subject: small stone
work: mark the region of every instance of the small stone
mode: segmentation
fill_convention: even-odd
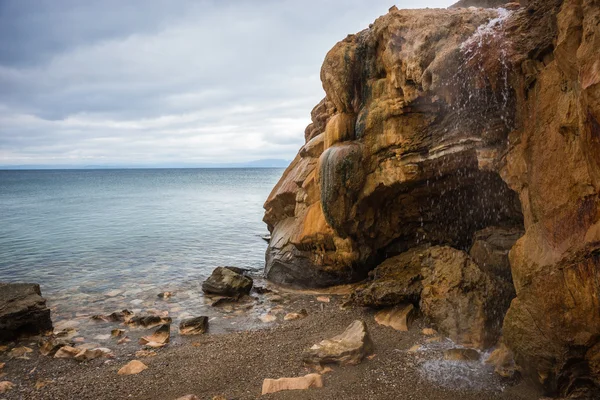
[[[443,339],[442,337],[438,335],[439,336],[434,336],[425,340],[426,343],[437,343],[442,341]]]
[[[176,400],[200,400],[200,398],[195,395],[191,394],[177,398]]]
[[[159,325],[170,324],[173,320],[169,317],[162,317],[154,315],[148,316],[140,316],[134,317],[128,320],[127,324],[135,326],[139,326],[149,328],[154,327]]]
[[[330,303],[331,300],[330,297],[326,296],[319,296],[315,299],[318,301],[324,303]]]
[[[277,319],[275,315],[269,314],[266,314],[259,316],[259,318],[262,322],[267,323],[269,323],[274,321]]]
[[[41,355],[46,356],[53,356],[61,347],[72,344],[67,341],[58,339],[53,337],[42,339],[39,344],[39,350]]]
[[[97,348],[98,349],[84,349],[74,356],[73,358],[78,361],[87,361],[99,358],[103,356],[105,354],[101,349]]]
[[[296,313],[296,312],[289,313],[284,316],[284,319],[285,321],[302,319],[308,316],[307,310],[303,309],[301,311]]]
[[[31,353],[34,351],[30,348],[23,346],[22,347],[18,347],[13,349],[9,352],[9,356],[12,358],[17,358],[26,357],[26,354]]]
[[[184,320],[180,322],[179,329],[181,335],[194,335],[203,334],[207,331],[208,327],[208,317],[204,316]]]
[[[132,360],[120,369],[117,373],[119,375],[128,375],[137,374],[147,369],[148,368],[145,364],[140,361],[136,360]]]
[[[2,394],[14,388],[14,384],[11,382],[7,381],[4,381],[0,382],[0,394]]]
[[[63,346],[55,353],[54,358],[73,358],[82,350],[69,346]]]
[[[0,370],[2,370],[5,366],[7,364],[3,363],[0,363]]]
[[[400,331],[408,331],[415,317],[416,311],[412,304],[403,304],[405,305],[400,305],[387,309],[379,311],[375,316],[375,321],[380,325],[392,327],[394,329]]]
[[[139,343],[143,345],[148,345],[152,347],[156,344],[164,345],[170,341],[170,324],[164,324],[157,329],[152,335],[140,338]]]
[[[262,391],[262,395],[287,390],[305,390],[312,387],[317,388],[323,387],[322,378],[320,374],[312,373],[314,374],[309,374],[302,377],[291,378],[265,379],[263,382]]]
[[[162,292],[157,295],[158,297],[163,299],[167,299],[171,297],[172,297],[173,293],[171,292]]]
[[[114,297],[124,292],[121,290],[111,290],[111,291],[104,293],[109,297]]]
[[[103,335],[98,335],[93,338],[94,340],[105,341],[110,339],[111,338],[111,334],[101,334]]]
[[[158,354],[154,351],[150,350],[140,350],[136,352],[135,355],[137,358],[152,357],[157,355]]]
[[[54,381],[49,379],[41,379],[37,381],[35,385],[35,389],[38,390],[52,383],[54,383]]]
[[[360,363],[364,357],[372,353],[373,349],[373,345],[365,323],[359,320],[355,320],[343,333],[330,339],[326,339],[306,350],[303,355],[304,362],[308,364],[319,364],[336,363],[342,365],[355,365]]]
[[[111,332],[111,336],[114,337],[120,337],[124,335],[126,331],[123,329],[113,329]]]
[[[409,353],[415,353],[419,351],[422,347],[421,345],[418,344],[414,345],[406,351]]]
[[[431,328],[425,328],[422,330],[422,334],[428,336],[432,336],[437,334],[436,330],[435,330]]]
[[[130,342],[132,340],[128,337],[126,336],[117,341],[118,346],[119,345]]]
[[[478,351],[473,349],[465,348],[455,348],[449,349],[444,351],[444,359],[454,361],[477,361],[480,359],[480,355]]]

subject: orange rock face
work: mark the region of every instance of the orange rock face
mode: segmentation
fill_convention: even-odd
[[[541,1],[508,12],[482,9],[420,10],[391,10],[366,29],[341,41],[327,54],[320,74],[327,97],[312,110],[312,122],[305,131],[306,142],[265,203],[265,220],[273,236],[266,255],[266,276],[275,282],[299,286],[323,286],[359,280],[385,260],[422,245],[445,245],[471,254],[482,274],[513,282],[515,296],[504,319],[502,337],[523,373],[534,377],[549,394],[566,395],[599,388],[600,371],[600,4],[592,0]],[[444,310],[420,295],[421,304],[441,322]],[[513,241],[523,233],[506,257],[505,237]],[[506,290],[489,292],[489,296],[506,295]]]

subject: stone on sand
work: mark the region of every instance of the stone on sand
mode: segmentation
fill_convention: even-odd
[[[285,321],[302,319],[308,316],[306,309],[303,309],[299,312],[295,312],[289,313],[284,316],[284,319]]]
[[[415,317],[416,311],[415,307],[411,304],[402,304],[397,306],[379,311],[375,316],[375,321],[380,325],[392,327],[394,329],[400,331],[408,331]]]
[[[54,358],[74,358],[81,350],[75,348],[71,346],[64,346],[60,348],[59,348],[54,355]]]
[[[124,366],[118,371],[118,375],[130,375],[137,374],[147,369],[148,368],[145,364],[140,361],[136,360],[132,360]]]
[[[323,387],[323,382],[320,374],[313,373],[301,377],[272,379],[265,379],[263,382],[262,391],[262,395],[287,390],[303,390],[311,388],[319,388]]]
[[[179,327],[179,331],[181,335],[194,335],[203,334],[207,331],[208,327],[208,316],[201,316],[194,318],[188,319],[181,321]]]
[[[355,365],[360,363],[364,357],[372,353],[373,349],[373,345],[365,323],[360,320],[354,320],[343,333],[330,339],[326,339],[304,351],[303,356],[304,362],[308,364],[321,364],[336,363],[342,365]]]
[[[170,324],[164,324],[159,327],[152,335],[143,337],[139,339],[139,343],[143,345],[148,345],[154,347],[152,344],[157,344],[161,345],[161,347],[170,341]]]
[[[39,342],[39,349],[40,353],[44,356],[53,356],[60,348],[71,344],[71,342],[67,340],[62,339],[58,339],[54,337],[51,337],[43,339]]]
[[[14,388],[14,384],[11,382],[7,381],[4,381],[0,382],[0,394],[2,394]]]

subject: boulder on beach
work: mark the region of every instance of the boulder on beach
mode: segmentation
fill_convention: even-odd
[[[40,285],[36,284],[23,283],[0,283],[0,342],[4,342],[13,340],[23,335],[35,335],[53,330],[53,328],[49,310],[46,306],[46,301],[41,295]]]
[[[304,351],[303,356],[304,362],[308,364],[325,364],[334,363],[342,365],[354,365],[358,364],[368,355],[372,353],[373,349],[373,345],[365,323],[360,320],[356,320],[349,325],[343,333],[330,339],[326,339]]]
[[[272,379],[265,379],[263,382],[262,391],[262,395],[287,390],[305,390],[311,388],[318,388],[323,387],[322,376],[319,374],[313,373],[300,377]]]
[[[181,335],[193,335],[202,334],[206,332],[208,328],[208,317],[204,316],[188,319],[181,321],[179,326],[179,330]]]
[[[202,283],[202,290],[207,294],[211,294],[231,297],[242,294],[249,294],[250,291],[253,285],[253,280],[249,277],[243,275],[243,270],[235,267],[217,267],[208,279]]]

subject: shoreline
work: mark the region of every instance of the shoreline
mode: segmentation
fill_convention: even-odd
[[[134,340],[122,346],[110,345],[116,356],[110,359],[101,358],[82,363],[42,356],[32,341],[23,340],[20,345],[30,346],[34,351],[29,360],[8,358],[8,351],[0,354],[0,362],[6,362],[1,380],[12,381],[16,387],[1,396],[7,399],[110,399],[123,398],[146,399],[174,399],[187,394],[194,394],[202,399],[222,396],[227,399],[340,399],[398,399],[465,400],[475,399],[522,400],[538,399],[540,395],[523,383],[514,386],[514,382],[504,381],[482,362],[468,363],[445,362],[441,360],[441,349],[456,346],[447,340],[426,344],[429,338],[420,331],[426,326],[422,318],[417,319],[408,333],[377,325],[374,319],[374,311],[356,307],[341,309],[344,298],[338,289],[320,291],[282,290],[272,296],[279,296],[274,303],[276,322],[257,329],[225,333],[210,333],[186,338],[172,332],[173,341],[164,348],[156,350],[156,356],[138,359],[134,354],[143,347]],[[261,396],[262,379],[302,376],[316,371],[303,365],[301,351],[324,339],[341,333],[349,323],[357,319],[365,320],[375,345],[375,355],[356,366],[332,367],[333,371],[323,376],[324,388],[282,392]],[[117,370],[134,358],[143,362],[149,367],[138,375],[118,376]],[[292,321],[283,321],[283,314],[305,308],[309,314],[306,318]],[[422,351],[408,351],[418,343],[426,345]],[[325,294],[331,302],[317,301],[318,294]],[[154,331],[139,329],[139,335]]]

